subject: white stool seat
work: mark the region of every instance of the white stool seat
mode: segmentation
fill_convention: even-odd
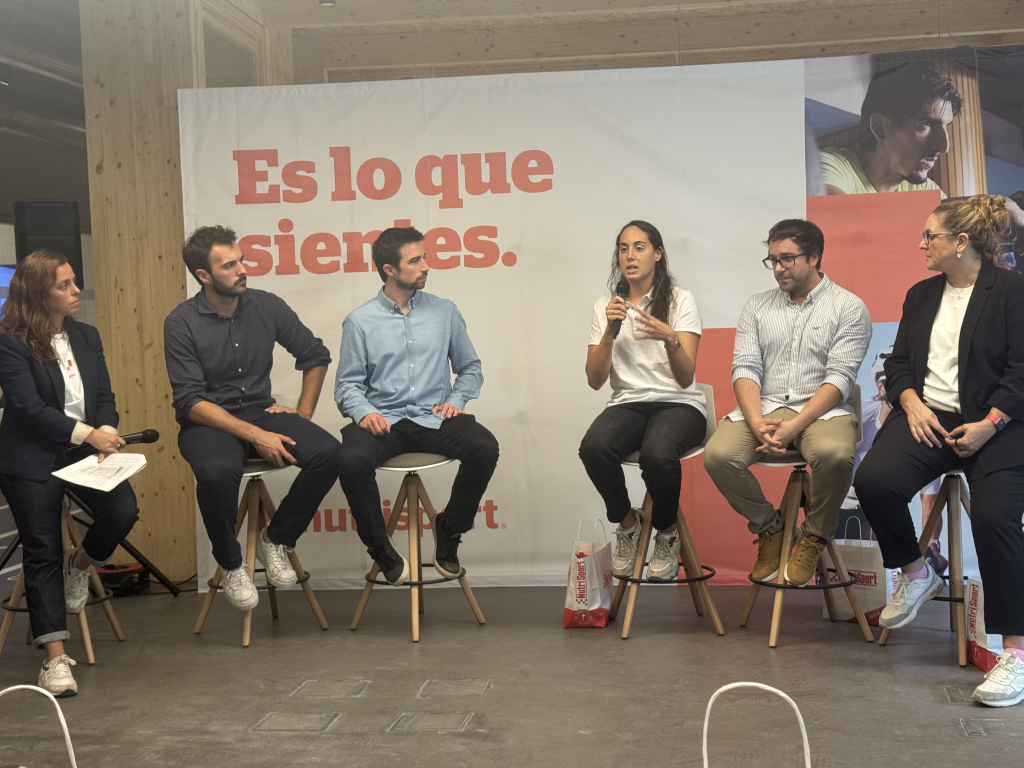
[[[427,469],[442,466],[457,460],[440,454],[411,452],[398,455],[386,461],[377,468],[385,470],[408,472],[416,472]]]
[[[759,460],[755,463],[756,466],[779,467],[790,467],[803,466],[807,464],[806,460],[796,449],[791,449],[782,454],[765,454],[763,458]]]
[[[258,477],[263,474],[286,468],[284,467],[276,467],[269,462],[261,458],[255,459],[248,459],[244,462],[243,469],[243,477],[247,478],[252,477]]]

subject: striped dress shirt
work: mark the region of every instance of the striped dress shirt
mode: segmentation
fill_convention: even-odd
[[[820,283],[810,292],[802,305],[798,305],[785,291],[775,289],[756,294],[749,299],[742,310],[736,333],[732,369],[733,383],[742,378],[753,380],[760,388],[763,415],[784,406],[799,412],[819,388],[826,383],[834,385],[842,393],[842,401],[820,418],[827,419],[853,412],[846,400],[852,389],[872,335],[871,319],[864,303],[859,297],[835,284],[823,275]],[[727,418],[733,421],[744,420],[738,406]]]

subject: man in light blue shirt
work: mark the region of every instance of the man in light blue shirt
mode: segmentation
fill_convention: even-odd
[[[375,469],[393,456],[408,452],[439,453],[461,461],[447,508],[434,520],[434,566],[442,575],[454,578],[462,573],[457,554],[462,535],[472,527],[477,508],[498,461],[498,443],[492,434],[464,410],[468,401],[478,397],[483,380],[481,363],[468,336],[465,321],[453,302],[423,292],[429,272],[421,233],[413,228],[387,228],[373,244],[373,259],[384,285],[378,295],[352,312],[343,323],[340,357],[334,395],[341,413],[354,421],[342,429],[343,443],[339,459],[340,484],[350,504],[360,537],[389,583],[398,587],[410,576],[408,562],[395,549],[385,530]]]

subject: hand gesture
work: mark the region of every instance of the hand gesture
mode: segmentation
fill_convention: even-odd
[[[275,403],[264,410],[269,413],[289,413],[298,415],[307,420],[309,420],[310,416],[300,411],[278,403]]]
[[[968,457],[977,452],[997,431],[994,425],[989,420],[983,420],[979,422],[966,423],[950,431],[944,441],[961,457]]]
[[[99,451],[98,462],[102,462],[107,456],[118,452],[122,447],[126,445],[125,441],[117,435],[97,429],[93,429],[85,439],[84,441]]]
[[[364,417],[359,423],[360,427],[365,430],[376,436],[381,436],[390,432],[390,424],[379,412],[371,412]]]
[[[633,307],[636,316],[634,338],[639,339],[659,340],[667,344],[674,343],[677,339],[676,332],[672,327],[637,307]]]
[[[296,464],[296,460],[288,448],[297,444],[290,438],[281,434],[258,430],[256,436],[250,441],[262,458],[276,467],[281,468],[289,464]]]
[[[910,431],[915,440],[919,443],[923,442],[930,447],[942,448],[942,438],[948,438],[949,434],[945,430],[932,410],[922,402],[915,398],[911,403],[904,405],[904,409],[907,414]]]
[[[454,417],[455,416],[462,415],[466,412],[457,408],[450,403],[444,403],[444,404],[432,407],[431,413],[434,414],[439,415],[442,420]]]

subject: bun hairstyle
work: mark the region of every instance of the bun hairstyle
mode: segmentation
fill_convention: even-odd
[[[1002,244],[1008,232],[1010,224],[1010,217],[1003,201],[991,195],[976,195],[965,199],[953,200],[942,203],[932,212],[940,219],[950,232],[957,234],[964,233],[969,236],[972,247],[982,260],[997,263],[1002,250]]]

